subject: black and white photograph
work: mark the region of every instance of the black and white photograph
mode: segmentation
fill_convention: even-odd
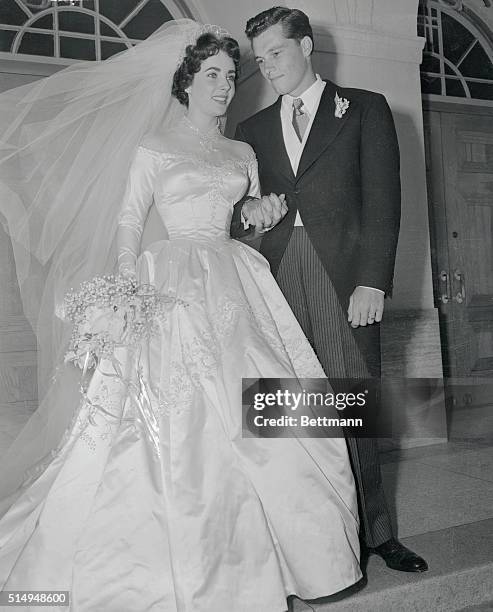
[[[493,0],[24,0],[0,0],[0,610],[99,612],[493,612]]]

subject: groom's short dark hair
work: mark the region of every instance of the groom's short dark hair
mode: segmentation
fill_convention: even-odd
[[[247,38],[251,41],[266,30],[271,27],[277,24],[281,24],[285,38],[295,39],[299,41],[308,36],[313,41],[313,32],[307,15],[299,9],[292,9],[285,7],[273,7],[260,13],[254,17],[248,20],[245,31]]]

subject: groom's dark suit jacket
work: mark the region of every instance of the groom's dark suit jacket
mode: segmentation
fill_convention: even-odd
[[[357,285],[379,288],[389,295],[391,291],[400,219],[399,149],[392,115],[384,96],[369,91],[339,87],[328,80],[295,177],[284,145],[280,115],[281,97],[272,105],[238,125],[235,137],[250,144],[257,155],[262,193],[285,193],[289,210],[285,218],[273,229],[263,236],[260,251],[269,260],[274,277],[292,232],[297,208],[299,209],[307,233],[338,294],[345,312],[352,292]],[[377,334],[376,343],[378,347],[378,326],[370,326],[355,333],[364,354],[372,343],[371,337]],[[341,119],[335,116],[336,105],[334,100],[336,93],[350,102]],[[239,205],[233,218],[232,236],[240,236]]]

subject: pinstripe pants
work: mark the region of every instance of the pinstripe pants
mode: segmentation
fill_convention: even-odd
[[[348,322],[333,285],[303,227],[294,227],[291,237],[281,261],[276,279],[305,334],[312,345],[329,379],[336,378],[365,378],[369,376],[365,361],[359,350]],[[357,488],[363,539],[368,547],[378,546],[392,537],[392,528],[383,490],[376,440],[369,438],[355,438],[347,435],[346,439]]]

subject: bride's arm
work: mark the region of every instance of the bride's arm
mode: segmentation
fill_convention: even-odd
[[[159,158],[157,153],[143,147],[139,147],[136,153],[131,166],[118,223],[117,241],[118,255],[118,272],[126,276],[135,276],[137,258],[139,254],[143,227],[153,200],[154,185]]]
[[[280,222],[287,212],[287,208],[284,194],[278,195],[272,193],[269,195],[262,195],[260,185],[258,167],[258,163],[253,150],[248,163],[248,175],[250,183],[249,189],[246,198],[243,203],[241,211],[242,220],[245,227],[255,225],[255,235],[258,236],[271,229]]]

